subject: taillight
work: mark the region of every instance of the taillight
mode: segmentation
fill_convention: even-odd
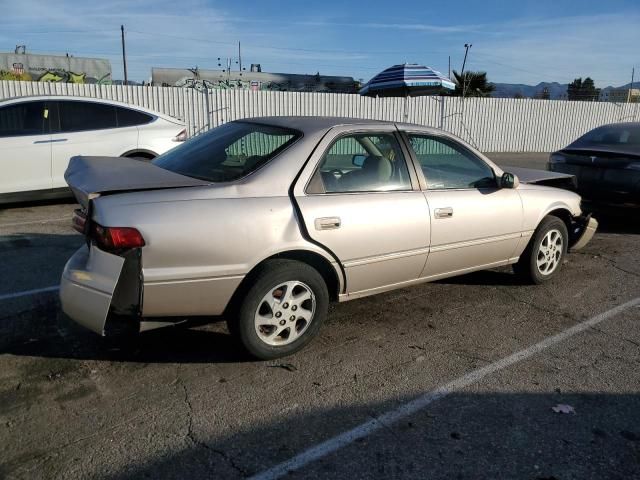
[[[182,142],[186,141],[188,137],[186,128],[184,129],[178,133],[172,140],[172,141],[177,142]]]
[[[76,209],[73,214],[72,221],[72,226],[75,230],[84,235],[85,234],[86,220],[86,215],[81,209]]]
[[[121,250],[135,248],[139,248],[145,246],[145,241],[141,234],[137,229],[129,227],[104,227],[93,222],[91,230],[91,237],[96,243],[99,248],[109,251],[116,250]]]

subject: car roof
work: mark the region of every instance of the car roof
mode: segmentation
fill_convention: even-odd
[[[605,124],[598,127],[595,127],[594,130],[597,128],[604,127],[627,128],[632,127],[637,128],[635,127],[640,127],[640,122],[617,122],[615,123]]]
[[[16,103],[24,101],[51,100],[64,100],[81,101],[99,103],[110,105],[118,106],[147,113],[156,117],[158,117],[173,123],[184,123],[182,120],[160,112],[144,107],[110,99],[98,98],[82,96],[62,95],[33,95],[29,96],[23,96],[11,97],[0,100],[0,107],[5,103]]]
[[[323,130],[328,130],[337,126],[362,125],[394,125],[400,128],[409,129],[418,129],[426,131],[438,131],[436,129],[415,124],[369,119],[347,117],[329,116],[265,116],[240,119],[235,121],[258,123],[299,130],[306,134]]]

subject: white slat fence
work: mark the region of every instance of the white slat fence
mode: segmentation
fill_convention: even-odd
[[[108,85],[86,85],[55,83],[0,81],[0,99],[33,95],[76,95],[85,97],[111,99],[145,107],[186,121],[190,135],[195,135],[226,122],[242,118],[275,115],[319,115],[353,117],[415,123],[444,129],[459,136],[485,152],[549,152],[560,148],[591,129],[606,123],[640,121],[640,104],[521,99],[440,97],[380,98],[376,99],[352,94],[336,94],[305,92],[275,92],[240,90],[217,90],[206,92],[190,89],[163,87]]]

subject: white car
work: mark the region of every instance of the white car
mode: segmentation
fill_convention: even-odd
[[[187,132],[184,123],[171,117],[144,108],[109,100],[67,96],[30,96],[0,101],[0,203],[68,196],[70,192],[64,179],[64,173],[71,157],[78,155],[120,157],[128,157],[149,160],[169,150],[187,138]]]

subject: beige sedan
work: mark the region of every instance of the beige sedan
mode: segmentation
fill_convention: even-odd
[[[124,331],[142,331],[182,322],[186,318],[225,315],[231,332],[252,355],[265,360],[291,354],[306,345],[322,326],[330,301],[345,301],[464,273],[512,264],[517,275],[538,284],[556,277],[568,250],[581,248],[590,240],[598,224],[580,211],[580,197],[571,191],[545,185],[571,178],[562,174],[531,170],[505,172],[465,142],[445,132],[415,125],[353,119],[318,117],[270,117],[231,122],[186,142],[150,163],[101,157],[73,157],[65,177],[83,208],[74,215],[74,225],[88,241],[69,261],[63,273],[60,293],[63,309],[72,319],[103,335]]]

